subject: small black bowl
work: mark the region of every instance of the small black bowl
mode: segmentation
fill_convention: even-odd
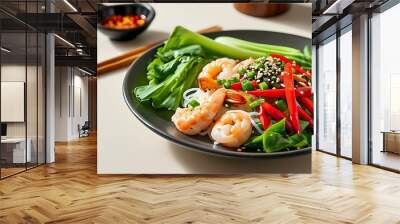
[[[108,6],[100,6],[98,10],[98,26],[99,30],[109,37],[114,40],[128,40],[134,38],[145,30],[146,30],[153,20],[155,16],[155,10],[148,4],[136,3],[128,4]],[[128,29],[114,29],[103,26],[102,23],[103,21],[113,15],[122,15],[120,16],[129,15],[144,15],[146,19],[144,24],[140,26]]]

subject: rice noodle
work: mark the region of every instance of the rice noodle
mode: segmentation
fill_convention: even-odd
[[[189,88],[191,89],[187,89],[183,94],[183,106],[186,107],[191,99],[195,99],[197,101],[201,104],[210,96],[208,92],[203,92],[201,89],[197,88]]]
[[[250,118],[252,124],[259,134],[262,134],[263,132],[264,131],[260,129],[260,128],[252,118]]]
[[[186,108],[189,102],[189,99],[184,99],[183,106],[184,107]]]
[[[189,100],[191,95],[195,94],[201,89],[197,88],[190,88],[186,90],[183,94],[184,101],[185,100]]]
[[[248,114],[250,116],[257,116],[261,114],[261,110],[260,112],[248,112],[241,110],[230,110],[226,112],[228,113],[233,112],[231,113],[235,112],[239,112]]]
[[[262,114],[262,113],[261,109],[260,112],[249,112],[247,113],[251,116],[258,116]]]
[[[226,111],[226,113],[230,113],[239,112],[244,113],[249,115],[249,112],[248,112],[241,110],[228,110],[230,111]]]

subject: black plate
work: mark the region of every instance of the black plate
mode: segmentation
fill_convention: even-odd
[[[248,158],[264,158],[288,156],[311,152],[311,147],[297,150],[270,153],[240,152],[218,145],[214,145],[212,141],[206,136],[191,136],[183,134],[176,129],[170,118],[174,112],[156,110],[148,105],[141,104],[131,92],[135,87],[147,84],[146,73],[146,67],[153,58],[159,45],[146,52],[131,65],[126,74],[123,85],[123,92],[125,100],[129,108],[138,119],[155,133],[171,141],[188,149],[214,155],[218,155],[231,157]],[[306,38],[287,34],[263,31],[245,30],[234,30],[230,31],[225,31],[206,34],[206,36],[213,38],[220,36],[229,36],[251,41],[288,46],[300,49],[303,49],[305,45],[311,46],[311,40]]]

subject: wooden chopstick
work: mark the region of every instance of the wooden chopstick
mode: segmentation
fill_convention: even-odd
[[[145,46],[137,48],[133,50],[116,57],[106,60],[97,64],[97,75],[99,75],[128,66],[144,52],[155,46],[163,41],[162,39],[161,41],[157,41],[153,43],[145,45]],[[213,26],[197,31],[199,33],[217,32],[222,30],[223,29],[219,26]]]

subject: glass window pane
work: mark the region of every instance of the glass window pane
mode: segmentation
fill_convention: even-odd
[[[372,146],[372,163],[393,169],[400,170],[400,101],[398,96],[400,95],[400,72],[398,68],[398,53],[400,49],[398,42],[400,38],[400,33],[392,27],[398,27],[398,21],[400,21],[400,5],[397,5],[392,8],[380,14],[374,15],[371,20],[372,32],[372,53],[371,55],[372,59],[371,90],[372,96],[371,96]]]
[[[340,136],[341,144],[341,155],[351,158],[352,156],[352,34],[351,30],[341,35],[340,40],[340,116],[341,138]]]
[[[319,46],[318,51],[318,121],[318,148],[321,150],[333,153],[336,153],[336,41],[334,36],[331,41]]]
[[[8,50],[1,50],[1,101],[1,122],[2,126],[1,155],[2,178],[25,170],[26,162],[30,160],[30,142],[26,140],[25,98],[26,84],[26,33],[5,32],[1,34],[1,47]]]
[[[45,63],[45,35],[39,31],[23,22],[27,19],[29,14],[36,13],[44,13],[46,0],[31,1],[19,0],[17,1],[1,1],[0,5],[3,10],[0,14],[0,34],[1,56],[0,60],[1,76],[1,110],[2,137],[0,147],[0,177],[3,178],[45,162],[45,71],[44,67]],[[37,19],[39,17],[33,17],[27,20]]]

